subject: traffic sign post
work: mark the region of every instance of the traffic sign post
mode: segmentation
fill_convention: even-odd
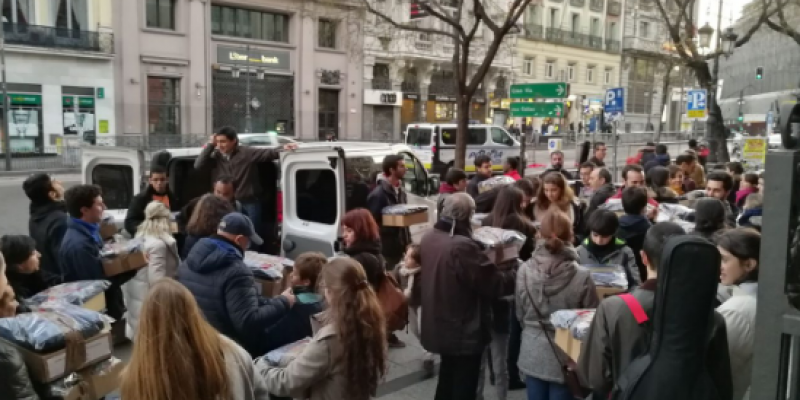
[[[518,102],[510,104],[511,116],[514,117],[544,117],[561,118],[563,113],[563,103],[528,103]]]
[[[562,82],[556,83],[547,83],[525,84],[515,84],[511,86],[510,93],[510,97],[513,99],[530,99],[565,98],[569,96],[569,84]]]
[[[687,111],[687,117],[692,118],[698,119],[706,117],[707,103],[707,92],[704,88],[699,90],[691,90],[688,92]]]
[[[612,168],[614,177],[618,176],[617,171],[617,152],[618,145],[617,122],[624,119],[625,107],[625,93],[624,88],[611,88],[606,91],[604,102],[604,115],[606,120],[612,122],[613,129],[612,132],[614,140],[613,155],[613,164]]]

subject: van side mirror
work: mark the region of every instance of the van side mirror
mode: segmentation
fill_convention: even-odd
[[[440,187],[441,184],[439,175],[435,174],[431,174],[428,178],[428,190],[429,188],[428,195],[430,196],[438,194]]]

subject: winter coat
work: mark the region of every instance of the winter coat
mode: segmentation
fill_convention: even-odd
[[[475,174],[469,181],[467,187],[467,192],[471,197],[476,198],[480,194],[479,191],[478,184],[492,177],[490,176],[484,176],[480,174]]]
[[[194,246],[196,245],[198,241],[205,237],[200,236],[196,236],[189,234],[187,234],[185,239],[183,245],[180,255],[182,259],[186,259]]]
[[[343,252],[361,264],[365,271],[368,281],[375,291],[377,292],[383,280],[385,269],[385,261],[381,253],[381,244],[379,240],[375,242],[355,242],[350,246],[343,249]]]
[[[25,312],[29,311],[28,307],[24,305],[24,300],[40,292],[45,290],[49,287],[42,277],[41,270],[31,273],[23,273],[19,271],[17,266],[6,265],[5,274],[8,282],[14,291],[17,300],[19,304],[17,313]]]
[[[446,182],[441,184],[437,201],[437,215],[441,215],[444,205],[444,201],[453,194],[457,192],[456,188]]]
[[[4,399],[27,400],[39,400],[39,397],[29,376],[26,365],[17,349],[8,342],[0,340],[0,378],[0,398]]]
[[[65,282],[72,282],[82,280],[101,280],[106,279],[100,255],[103,243],[99,235],[99,225],[87,223],[77,219],[71,218],[68,222],[68,228],[62,242],[58,254]]]
[[[521,179],[521,176],[517,170],[510,170],[503,175],[510,177],[515,181],[517,181]]]
[[[633,253],[639,271],[639,275],[643,282],[647,279],[647,269],[641,258],[641,252],[645,237],[652,224],[646,216],[642,215],[626,214],[619,217],[619,227],[615,236],[624,240]]]
[[[600,258],[589,249],[589,237],[583,241],[582,245],[577,248],[577,252],[579,256],[579,261],[581,265],[619,265],[623,267],[628,281],[628,290],[632,289],[637,286],[641,285],[642,282],[639,269],[636,263],[635,257],[631,248],[626,245],[625,241],[619,238],[615,238],[615,249],[609,254],[604,257]]]
[[[567,360],[559,362],[545,334],[554,340],[555,330],[549,321],[552,313],[559,310],[589,308],[595,308],[599,302],[595,286],[589,273],[578,268],[578,255],[573,247],[569,244],[558,254],[551,254],[540,241],[531,259],[520,267],[517,276],[515,298],[517,316],[523,328],[518,364],[521,373],[550,382],[563,383],[561,364]],[[543,322],[548,332],[542,332],[542,327],[539,321]],[[538,311],[531,305],[531,300],[535,302]]]
[[[295,358],[287,360],[282,360],[282,366],[278,367],[270,366],[264,358],[257,362],[255,368],[261,375],[270,393],[277,396],[291,397],[295,399],[316,400],[341,400],[347,398],[345,391],[346,380],[341,359],[334,355],[342,353],[342,344],[334,326],[329,324],[322,327],[316,331],[312,339]],[[314,319],[319,320],[319,316]]]
[[[656,154],[653,158],[642,164],[645,172],[646,173],[651,169],[657,166],[667,167],[671,164],[671,160],[669,154]]]
[[[245,350],[233,341],[220,334],[227,347],[223,350],[226,370],[232,395],[232,399],[241,400],[270,400],[270,395],[265,383],[258,374],[251,357]]]
[[[325,307],[324,306],[323,296],[313,293],[296,294],[297,301],[283,318],[269,328],[262,338],[265,345],[265,351],[268,352],[288,344],[313,336],[311,321],[311,317],[323,311]]]
[[[740,209],[744,207],[745,200],[749,195],[753,193],[757,193],[756,189],[752,187],[750,187],[743,189],[739,190],[736,192],[734,204]]]
[[[222,334],[234,340],[247,350],[252,356],[262,356],[264,352],[263,333],[286,315],[290,306],[287,299],[282,296],[270,299],[259,297],[252,273],[243,261],[243,253],[235,244],[221,237],[214,236],[199,241],[179,267],[177,280],[189,289],[195,298],[207,321]]]
[[[127,311],[126,337],[133,340],[138,326],[140,311],[151,286],[161,278],[175,278],[180,262],[176,241],[171,237],[164,238],[146,237],[144,243],[143,250],[148,258],[148,266],[139,270],[134,277],[123,286]]]
[[[587,220],[589,216],[602,205],[605,204],[608,199],[615,195],[616,189],[612,183],[606,183],[595,191],[594,192],[589,202],[589,205],[586,214]]]
[[[595,165],[597,167],[605,167],[606,165],[604,162],[594,156],[592,156],[588,161]]]
[[[700,189],[705,188],[706,184],[706,176],[705,171],[702,165],[695,165],[694,170],[688,175],[695,184],[696,188]]]
[[[412,243],[409,229],[404,227],[383,227],[382,210],[386,207],[399,204],[408,204],[406,191],[401,187],[395,188],[386,179],[383,175],[379,175],[377,185],[369,195],[367,199],[368,207],[379,227],[382,244],[382,253],[386,259],[397,263],[402,257],[408,244]]]
[[[153,201],[153,197],[156,193],[151,185],[147,186],[146,190],[133,197],[126,214],[124,222],[124,228],[132,237],[135,236],[137,229],[145,219],[145,208]],[[168,189],[166,195],[169,200],[169,208],[174,212],[177,208],[177,201]]]
[[[737,226],[744,227],[752,227],[761,230],[763,209],[759,207],[760,208],[747,209],[741,214],[737,220]]]
[[[502,271],[493,264],[484,253],[481,245],[472,238],[470,221],[458,221],[451,237],[452,223],[441,219],[423,238],[420,243],[422,295],[422,307],[421,342],[424,348],[431,353],[451,355],[476,355],[482,353],[491,340],[491,306],[495,300],[513,293],[515,270]]]
[[[63,239],[66,233],[69,219],[64,202],[50,202],[43,204],[30,204],[29,233],[36,243],[36,249],[41,254],[40,265],[42,276],[49,287],[63,282],[63,273],[59,256],[59,251]]]
[[[754,338],[756,326],[757,296],[758,283],[746,282],[733,289],[733,296],[716,309],[724,318],[727,331],[727,339],[730,352],[730,360],[734,395],[732,400],[740,400],[749,398],[749,389],[751,384],[754,348]]]
[[[260,176],[258,163],[270,161],[277,159],[281,153],[275,150],[237,145],[230,155],[224,155],[216,150],[215,146],[208,145],[201,151],[194,164],[195,169],[201,169],[209,165],[213,167],[212,181],[223,175],[233,177],[236,189],[235,198],[243,202],[257,201],[264,193]],[[268,187],[266,191],[271,192]]]

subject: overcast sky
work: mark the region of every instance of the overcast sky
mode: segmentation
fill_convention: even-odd
[[[723,3],[722,14],[722,30],[736,21],[740,17],[743,6],[750,2],[750,0],[725,0],[721,2],[720,0],[700,0],[698,12],[699,22],[698,27],[704,26],[707,22],[716,30],[717,19],[720,3]]]

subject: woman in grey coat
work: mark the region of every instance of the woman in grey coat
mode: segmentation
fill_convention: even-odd
[[[548,320],[554,311],[569,309],[594,308],[600,303],[590,273],[578,269],[578,255],[572,244],[573,239],[572,224],[566,215],[557,211],[550,211],[541,220],[540,238],[531,259],[521,266],[517,274],[516,291],[516,313],[523,327],[521,350],[518,362],[519,369],[525,376],[528,400],[571,400],[572,396],[564,384],[561,365],[566,361],[566,355],[558,349],[560,362],[557,357],[545,334],[554,339],[555,330]]]

